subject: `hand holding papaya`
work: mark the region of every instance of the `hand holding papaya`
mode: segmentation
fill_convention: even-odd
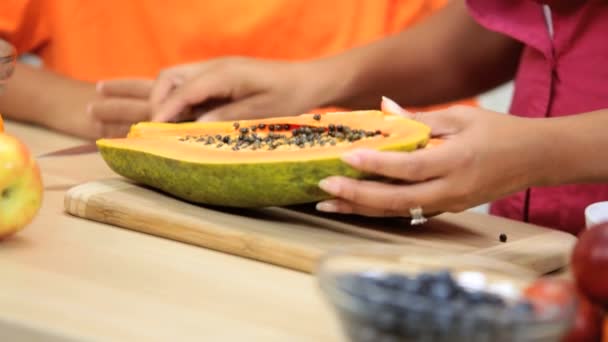
[[[441,111],[413,114],[413,118],[432,127],[432,136],[441,138],[445,141],[438,146],[408,153],[396,152],[381,152],[370,150],[359,150],[346,154],[342,159],[357,169],[402,181],[398,184],[356,180],[343,177],[330,177],[320,182],[320,187],[338,198],[318,203],[318,210],[329,212],[352,213],[370,216],[409,216],[409,208],[420,206],[428,213],[439,212],[457,212],[495,199],[542,181],[531,177],[544,173],[539,171],[545,163],[536,158],[537,154],[551,140],[536,133],[536,121],[491,112],[474,107],[456,106]],[[385,99],[382,110],[402,115],[409,114]]]

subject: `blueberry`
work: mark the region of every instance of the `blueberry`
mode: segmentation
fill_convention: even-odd
[[[337,277],[336,280],[338,287],[342,290],[351,294],[360,293],[363,289],[363,278],[355,274],[342,274]]]
[[[368,325],[364,325],[362,326],[357,328],[355,334],[354,333],[355,338],[352,340],[357,341],[365,342],[370,341],[376,341],[378,337],[379,333],[378,332],[374,327]]]
[[[389,310],[384,310],[380,311],[375,315],[374,320],[376,326],[379,330],[386,331],[395,331],[399,325],[400,317],[399,313],[393,310],[387,309]]]
[[[534,309],[533,304],[526,300],[517,303],[511,307],[507,311],[507,319],[510,321],[527,321],[533,318],[534,313]]]
[[[432,284],[430,288],[430,294],[431,298],[437,301],[441,302],[445,302],[452,298],[454,294],[453,288],[450,283],[442,282],[437,282]]]
[[[486,304],[494,305],[499,307],[504,306],[505,306],[505,301],[499,296],[495,294],[489,293],[485,293],[484,300]]]
[[[457,311],[452,307],[448,305],[448,306],[439,309],[434,312],[434,323],[436,327],[435,329],[438,333],[447,335],[452,329],[457,319],[458,315]]]
[[[475,307],[470,314],[473,319],[472,323],[473,327],[471,339],[477,341],[492,341],[496,339],[494,337],[499,330],[498,326],[499,322],[499,312],[495,307],[488,305],[481,305]]]
[[[377,284],[368,284],[365,288],[363,295],[370,302],[377,305],[381,306],[388,305],[393,299],[392,293],[381,287],[377,286]]]
[[[442,270],[437,273],[435,277],[437,281],[456,286],[456,283],[449,270]]]
[[[465,297],[469,305],[475,305],[483,303],[485,298],[485,294],[483,292],[479,291],[466,291],[465,293]]]
[[[525,313],[531,314],[534,313],[534,308],[533,304],[529,301],[527,300],[523,300],[514,305],[513,308],[516,312]]]
[[[430,273],[420,273],[418,276],[418,280],[422,282],[423,283],[429,283],[435,280],[435,275]]]
[[[410,280],[406,275],[396,274],[391,274],[379,280],[379,284],[387,288],[397,290],[403,288],[406,283]]]
[[[403,291],[407,293],[414,294],[420,294],[423,287],[423,283],[420,280],[419,278],[413,278],[406,282],[402,288]]]

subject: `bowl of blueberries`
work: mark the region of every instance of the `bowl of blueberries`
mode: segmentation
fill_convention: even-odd
[[[434,249],[413,249],[408,246],[386,245],[350,247],[328,253],[321,260],[315,272],[323,294],[336,313],[344,333],[349,341],[468,341],[559,341],[562,336],[567,333],[573,323],[576,306],[575,295],[555,303],[548,301],[541,305],[526,298],[524,294],[527,286],[537,277],[531,271],[514,265],[478,255],[445,253]]]

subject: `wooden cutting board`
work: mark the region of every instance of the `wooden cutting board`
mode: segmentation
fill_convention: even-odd
[[[245,257],[306,272],[312,272],[321,255],[334,248],[354,245],[383,243],[400,244],[410,252],[419,249],[479,254],[507,261],[525,267],[538,274],[548,273],[566,265],[575,238],[568,234],[528,224],[477,213],[445,214],[432,218],[423,227],[411,227],[408,219],[375,219],[352,216],[320,214],[311,206],[299,206],[286,208],[242,209],[213,208],[190,204],[153,190],[116,178],[85,183],[70,189],[65,195],[65,208],[68,213],[84,218]],[[499,233],[507,234],[508,240],[505,244],[499,241]]]

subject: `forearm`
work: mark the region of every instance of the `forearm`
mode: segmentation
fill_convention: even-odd
[[[608,182],[608,131],[608,109],[588,113],[544,120],[535,120],[539,139],[543,140],[536,152],[538,159],[542,159],[544,166],[534,185],[545,186],[565,184],[593,183]]]
[[[16,120],[30,122],[47,126],[53,126],[54,116],[60,113],[73,112],[73,108],[68,108],[74,103],[73,99],[78,98],[83,91],[91,94],[90,88],[94,90],[94,86],[87,83],[66,78],[45,70],[18,63],[14,73],[5,88],[5,92],[0,97],[0,112],[7,117]],[[81,105],[84,112],[85,103]]]
[[[521,48],[519,44],[504,36],[487,30],[476,24],[469,15],[463,1],[454,1],[445,8],[422,23],[399,34],[336,56],[314,61],[315,74],[321,77],[319,84],[326,85],[319,96],[325,100],[324,105],[337,105],[354,108],[364,108],[377,107],[380,95],[386,95],[407,106],[422,106],[450,101],[475,95],[511,79],[515,73]]]

